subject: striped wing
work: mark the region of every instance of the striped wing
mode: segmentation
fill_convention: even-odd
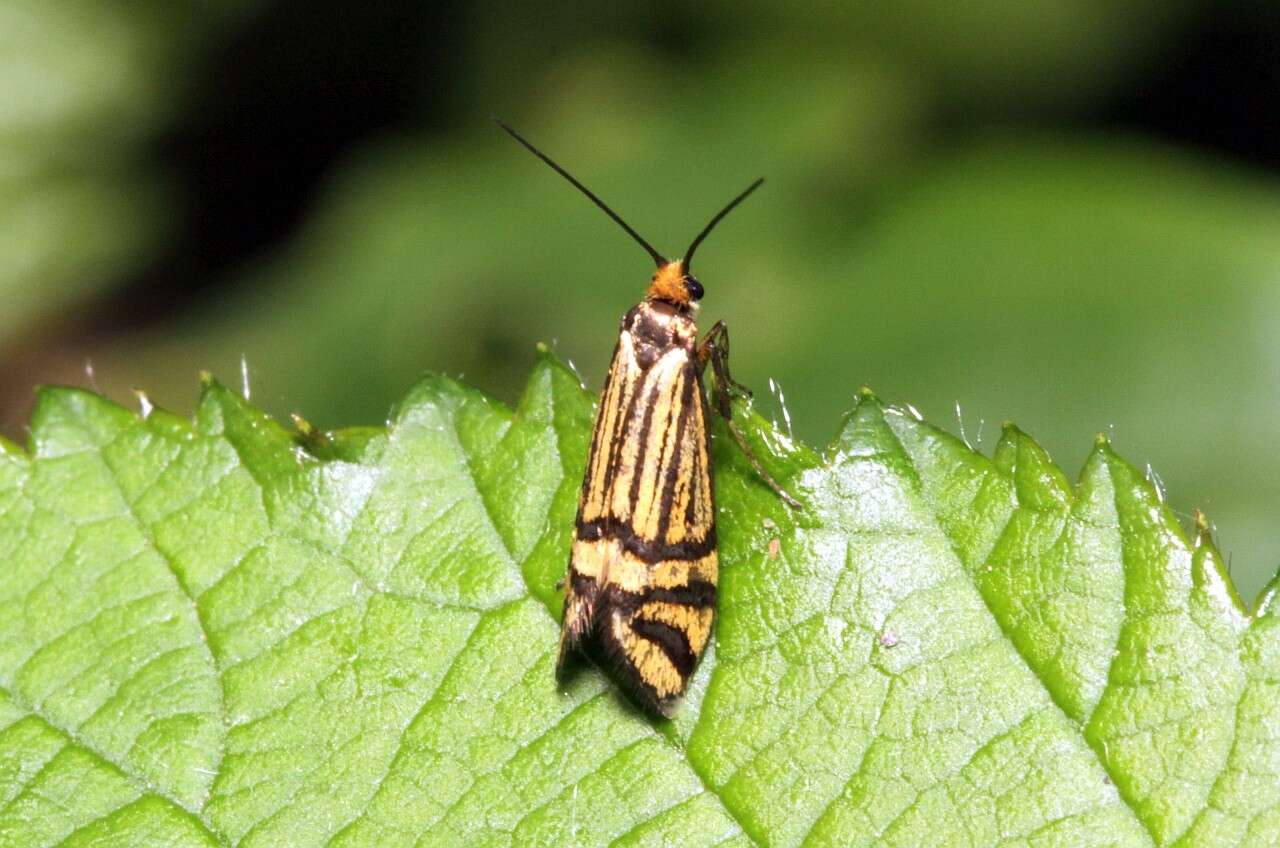
[[[718,571],[706,409],[690,319],[676,316],[688,324],[687,331],[661,337],[674,343],[654,346],[644,334],[624,328],[609,371],[595,425],[566,585],[567,593],[560,650],[561,661],[587,637],[594,637],[642,702],[664,714],[675,707],[709,639],[714,614]]]

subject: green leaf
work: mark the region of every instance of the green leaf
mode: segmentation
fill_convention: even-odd
[[[1206,530],[1189,540],[1150,484],[1100,439],[1074,487],[1029,438],[1009,426],[993,459],[865,392],[825,453],[794,444],[743,406],[738,419],[767,466],[808,504],[792,513],[760,482],[728,439],[716,438],[723,569],[718,634],[675,721],[656,720],[632,707],[608,678],[592,670],[559,687],[553,677],[559,595],[593,406],[574,374],[544,352],[515,411],[447,378],[426,378],[398,406],[385,430],[291,433],[215,382],[207,382],[193,422],[151,407],[143,418],[84,391],[49,388],[39,396],[27,452],[0,442],[0,845],[902,845],[1273,845],[1280,836],[1280,636],[1271,587],[1251,617],[1239,602]]]

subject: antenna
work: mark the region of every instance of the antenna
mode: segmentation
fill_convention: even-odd
[[[685,254],[683,260],[685,273],[688,273],[692,257],[696,249],[705,238],[720,221],[741,202],[764,182],[764,177],[759,177],[725,206],[721,211],[717,213],[695,238]]]
[[[589,189],[549,157],[538,149],[511,127],[499,118],[492,117],[493,121],[519,143],[563,177],[581,192],[618,224],[638,243],[642,246],[660,268],[668,264],[668,260],[646,241],[614,211]],[[740,196],[729,208],[741,200]],[[723,216],[728,210],[726,209],[716,220]]]

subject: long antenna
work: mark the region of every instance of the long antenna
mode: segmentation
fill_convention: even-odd
[[[687,273],[690,266],[692,257],[696,249],[705,238],[720,221],[741,202],[764,182],[764,178],[760,177],[752,183],[718,212],[695,238],[685,254],[683,260],[685,273]]]
[[[667,260],[605,203],[584,185],[549,157],[538,149],[511,127],[499,118],[491,117],[494,122],[523,146],[572,184],[626,231],[631,237],[645,249],[659,268],[669,264]]]

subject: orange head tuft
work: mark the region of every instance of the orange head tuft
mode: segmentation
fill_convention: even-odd
[[[655,271],[645,297],[650,300],[660,300],[683,306],[701,298],[703,291],[701,284],[687,272],[684,260],[673,260],[662,265]]]

